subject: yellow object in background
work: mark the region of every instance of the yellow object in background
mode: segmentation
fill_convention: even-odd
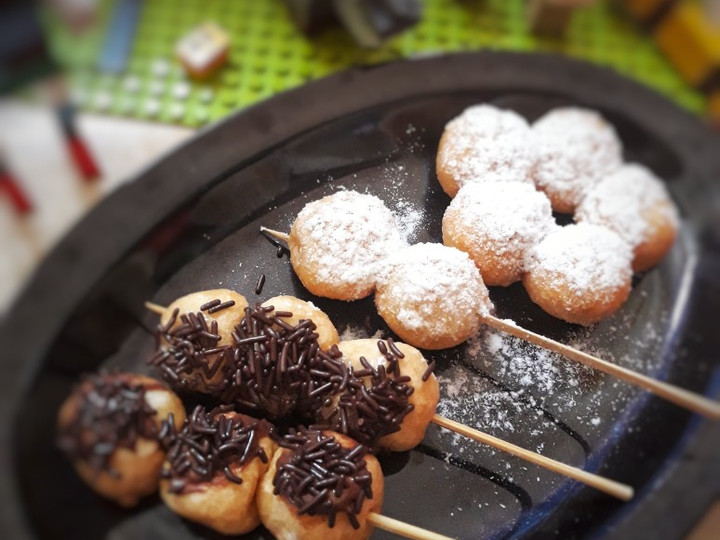
[[[641,21],[646,22],[650,20],[658,14],[660,10],[672,3],[674,0],[626,0],[620,2],[627,11],[635,18]]]
[[[711,85],[714,78],[716,86],[720,87],[720,26],[713,24],[704,13],[699,3],[686,1],[677,3],[659,23],[653,33],[659,47],[685,80],[694,87],[701,88]]]
[[[205,78],[211,74],[227,60],[230,43],[229,34],[216,23],[208,22],[202,24],[180,39],[176,47],[176,55],[189,75],[194,78],[199,79]]]

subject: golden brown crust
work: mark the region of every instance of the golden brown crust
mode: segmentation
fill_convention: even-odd
[[[562,281],[561,277],[547,272],[535,271],[527,274],[523,277],[523,283],[531,300],[549,314],[565,321],[586,326],[591,325],[609,316],[619,309],[629,296],[631,285],[630,276],[622,286],[611,289],[596,289],[581,295],[575,294],[569,286]]]
[[[280,448],[275,454],[267,471],[262,478],[258,489],[257,500],[260,517],[264,526],[272,533],[277,540],[365,540],[372,534],[373,526],[368,523],[367,515],[372,512],[380,513],[382,508],[384,483],[381,468],[376,458],[369,454],[365,456],[366,467],[372,476],[372,499],[365,499],[360,512],[357,516],[360,525],[360,529],[353,529],[345,513],[340,513],[333,528],[328,528],[328,517],[323,515],[298,515],[297,509],[283,498],[274,494],[273,482],[277,469],[277,461],[290,450]],[[335,437],[337,442],[347,449],[358,445],[355,441],[338,433],[324,432]]]
[[[447,131],[444,131],[440,139],[436,161],[436,171],[438,180],[444,192],[453,199],[459,190],[459,185],[453,176],[444,165],[445,144],[449,144],[448,140],[450,136]]]
[[[160,482],[160,495],[164,502],[177,514],[189,520],[203,525],[224,535],[237,535],[249,532],[260,524],[260,520],[257,507],[256,496],[258,485],[269,465],[256,458],[247,463],[230,467],[234,474],[243,480],[242,484],[233,483],[224,478],[202,484],[195,485],[192,490],[178,494],[170,492],[170,481],[165,479]],[[259,442],[267,456],[272,456],[276,449],[274,442],[268,437],[262,437]]]

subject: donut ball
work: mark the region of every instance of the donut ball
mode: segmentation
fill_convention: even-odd
[[[552,232],[531,251],[527,265],[528,271],[524,277],[523,282],[531,300],[551,315],[571,323],[590,325],[614,313],[626,300],[630,292],[632,272],[631,266],[632,254],[628,244],[608,228],[582,223],[557,228]]]
[[[382,507],[384,482],[379,462],[365,448],[346,436],[329,431],[317,431],[301,430],[284,438],[259,486],[257,500],[262,523],[277,540],[363,540],[369,538],[374,528],[366,518],[371,512],[380,513]],[[325,485],[313,486],[324,481],[339,486],[340,490]],[[352,462],[353,468],[343,465],[341,461]],[[305,472],[312,465],[316,475]]]
[[[551,110],[533,124],[533,129],[537,148],[537,159],[532,173],[536,186],[547,194],[555,211],[563,213],[572,213],[585,195],[601,178],[617,169],[622,163],[622,145],[613,127],[597,112],[580,108],[568,107]]]
[[[360,339],[340,342],[339,348],[343,355],[343,361],[357,373],[364,373],[368,365],[376,372],[381,365],[390,378],[396,379],[400,377],[407,377],[411,379],[403,384],[414,389],[401,405],[402,407],[411,406],[411,411],[403,415],[397,431],[380,437],[375,443],[379,447],[395,452],[407,451],[417,446],[424,438],[426,429],[435,413],[439,399],[439,384],[428,363],[420,351],[404,343],[380,341],[373,339]],[[361,379],[371,397],[377,392],[381,397],[387,392],[383,386],[383,381],[378,380],[374,381],[372,376],[364,375]],[[373,414],[360,414],[364,424],[372,423]],[[367,404],[372,404],[372,400],[363,399],[365,392],[361,392],[356,398]],[[354,399],[350,408],[358,411]],[[397,363],[397,370],[390,371],[393,363]],[[348,414],[354,412],[349,409]]]
[[[377,276],[388,254],[396,251],[406,245],[401,235],[395,216],[378,197],[351,191],[341,191],[308,204],[301,210],[292,226],[288,243],[293,269],[305,287],[314,295],[348,301],[364,298],[373,292]]]
[[[237,535],[247,533],[259,525],[260,521],[256,500],[257,487],[277,447],[270,437],[271,426],[267,423],[229,410],[206,411],[200,405],[188,419],[180,432],[170,427],[166,428],[162,438],[163,444],[168,450],[168,458],[163,467],[163,478],[160,483],[160,494],[164,502],[178,515],[226,535]]]
[[[226,289],[217,289],[194,292],[180,298],[170,304],[162,315],[156,333],[158,340],[158,350],[149,363],[157,367],[164,380],[176,388],[207,393],[215,392],[223,380],[223,368],[234,342],[232,335],[235,325],[244,317],[244,311],[248,304],[245,298],[237,292]],[[215,351],[207,355],[205,351]]]
[[[600,181],[588,194],[578,208],[575,217],[576,221],[605,226],[611,229],[629,243],[633,250],[633,270],[638,271],[646,270],[658,264],[671,248],[676,237],[679,219],[677,210],[662,182],[647,168],[638,164],[629,164],[623,166]]]
[[[315,331],[318,335],[317,342],[321,349],[326,350],[339,342],[339,335],[334,325],[326,314],[311,302],[304,301],[292,296],[276,296],[263,303],[263,306],[273,306],[276,310],[267,314],[272,315],[277,312],[284,312],[293,314],[282,318],[286,323],[295,326],[302,320],[311,320],[316,326]]]
[[[480,271],[484,284],[507,286],[521,279],[524,269],[524,262],[527,251],[541,240],[554,225],[550,203],[545,195],[526,183],[507,182],[469,184],[463,187],[442,216],[443,243],[467,253]]]
[[[456,346],[476,333],[484,316],[488,315],[493,307],[479,271],[467,254],[452,247],[430,243],[420,243],[402,250],[390,258],[387,269],[379,278],[375,300],[376,306],[380,315],[392,330],[404,341],[414,346],[427,349],[441,349]]]
[[[134,506],[143,497],[154,493],[158,487],[158,477],[164,458],[164,453],[160,447],[157,438],[161,423],[171,415],[179,425],[185,417],[184,405],[174,393],[157,380],[139,375],[118,373],[89,376],[74,390],[61,407],[58,417],[58,446],[66,455],[83,481],[99,494],[126,507]]]
[[[534,160],[534,148],[530,127],[524,118],[512,111],[499,109],[490,105],[483,104],[470,107],[447,124],[440,140],[436,162],[436,168],[438,179],[443,189],[450,197],[454,197],[460,188],[468,183],[491,182],[532,182],[530,170]]]

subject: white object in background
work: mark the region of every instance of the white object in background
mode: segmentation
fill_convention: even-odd
[[[191,136],[194,131],[185,128],[86,114],[77,115],[78,128],[99,166],[103,176],[93,183],[83,182],[75,170],[52,109],[11,100],[0,100],[0,145],[3,149],[6,166],[23,186],[34,206],[33,213],[19,218],[6,197],[0,198],[0,314],[4,313],[17,293],[43,256],[94,204],[151,162]]]

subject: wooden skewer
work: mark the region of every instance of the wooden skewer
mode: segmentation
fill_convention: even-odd
[[[630,500],[634,495],[634,490],[631,486],[588,472],[576,467],[565,464],[508,442],[436,414],[432,418],[432,422],[442,427],[455,432],[479,442],[486,444],[529,462],[578,481],[584,484],[624,501]]]
[[[720,404],[706,397],[665,382],[657,380],[613,363],[601,359],[546,337],[522,328],[514,324],[492,316],[485,316],[484,321],[489,326],[559,354],[565,357],[602,372],[609,374],[634,385],[638,386],[682,407],[717,421],[720,420]]]
[[[483,318],[484,322],[490,327],[507,333],[592,368],[616,377],[624,381],[644,389],[677,405],[716,421],[720,421],[720,403],[701,395],[665,382],[655,379],[581,351],[493,316],[488,315]],[[288,234],[263,227],[260,231],[287,243],[289,238]]]
[[[152,312],[153,312],[161,316],[165,313],[166,308],[158,304],[152,302],[146,301],[144,304],[145,308]]]
[[[286,243],[288,242],[290,237],[289,234],[271,229],[261,226],[260,229],[261,232],[271,236],[278,240],[282,241]]]
[[[479,442],[486,444],[557,473],[576,480],[605,493],[625,501],[633,498],[634,492],[632,487],[560,462],[508,442],[439,415],[435,414],[430,421],[444,428],[455,432]],[[167,309],[163,306],[150,302],[145,302],[145,308],[162,316]]]
[[[381,529],[401,536],[415,540],[452,540],[451,537],[445,536],[407,523],[376,513],[372,512],[367,515],[368,522]]]

